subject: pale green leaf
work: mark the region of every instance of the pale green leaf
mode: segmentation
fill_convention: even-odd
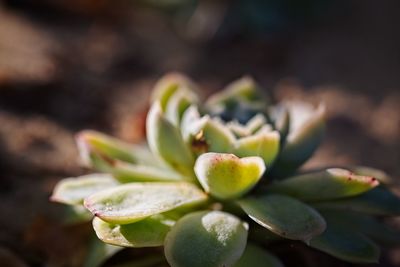
[[[265,170],[265,165],[263,161],[260,157],[251,157],[239,158],[233,154],[213,153],[204,153],[197,160],[194,168],[198,179],[203,188],[212,195],[220,199],[229,199],[238,197],[243,195],[253,188],[262,176]]]
[[[356,175],[346,170],[337,168],[333,168],[322,171],[304,174],[288,178],[269,186],[270,191],[289,195],[305,201],[317,201],[341,198],[345,197],[358,195],[370,190],[380,184],[374,177]]]
[[[244,252],[240,259],[232,266],[235,267],[284,267],[284,266],[279,259],[275,256],[268,252],[264,249],[256,245],[249,243],[248,243]]]
[[[319,213],[311,207],[291,197],[280,195],[265,195],[257,198],[253,197],[246,198],[239,201],[238,202],[243,209],[249,216],[249,217],[262,226],[279,235],[287,239],[300,240],[307,242],[313,237],[322,233],[326,227],[325,221]]]
[[[96,217],[93,220],[93,227],[99,239],[108,244],[126,247],[151,247],[164,245],[163,244],[165,237],[175,222],[175,221],[168,218],[162,215],[156,215],[134,223],[121,225],[108,223]]]
[[[187,215],[178,221],[167,235],[165,242],[164,249],[166,257],[170,265],[176,267],[211,267],[232,266],[241,256],[245,248],[247,239],[247,227],[240,219],[228,213],[217,211],[209,212],[197,212]]]
[[[323,137],[325,126],[325,109],[324,105],[319,105],[317,109],[303,103],[294,102],[287,105],[290,116],[290,128],[283,147],[276,164],[275,164],[273,172],[281,175],[293,172],[308,159],[310,158],[321,142]]]
[[[236,139],[232,132],[219,120],[215,119],[207,118],[203,124],[203,128],[200,129],[201,133],[200,138],[204,138],[207,144],[208,148],[207,152],[213,152],[226,153],[232,150],[234,144]]]
[[[228,104],[231,100],[239,100],[237,99],[248,101],[254,100],[258,97],[257,90],[257,85],[251,77],[246,76],[233,82],[228,85],[220,92],[214,94],[206,100],[206,106],[211,109],[219,105],[224,105]]]
[[[53,201],[66,204],[74,205],[83,203],[83,199],[96,192],[116,186],[119,184],[111,175],[107,174],[101,174],[97,173],[95,174],[91,174],[78,177],[68,178],[61,180],[55,187],[52,196],[49,198]]]
[[[174,93],[179,89],[186,88],[185,90],[197,88],[196,87],[193,82],[187,77],[179,73],[169,73],[161,78],[154,87],[151,97],[151,103],[160,102],[161,107],[163,111],[165,111],[169,100]]]
[[[153,153],[160,156],[166,162],[175,169],[180,172],[189,177],[193,177],[193,171],[194,159],[192,153],[183,141],[180,131],[170,122],[163,116],[159,102],[155,102],[152,106],[147,117],[146,127],[147,129],[147,140]]]
[[[185,110],[191,105],[197,102],[198,102],[197,96],[193,93],[188,90],[179,90],[173,94],[169,100],[166,107],[165,115],[168,120],[173,124],[176,126],[179,126],[181,121],[182,116]]]
[[[111,159],[116,159],[132,163],[136,163],[138,160],[137,154],[134,153],[136,146],[124,142],[117,139],[95,131],[89,130],[85,130],[77,134],[76,139],[81,158],[84,164],[88,166],[92,166],[90,156],[91,153],[98,154]]]
[[[268,168],[270,167],[276,158],[279,152],[280,146],[280,134],[276,131],[262,131],[253,135],[246,137],[240,139],[235,143],[234,154],[240,157],[253,156],[258,156],[262,158]]]
[[[145,218],[184,206],[200,204],[207,200],[207,196],[199,189],[195,185],[183,182],[168,182],[160,183],[134,183],[122,185],[94,194],[85,199],[84,204],[94,215],[108,222],[118,224],[129,224],[141,220]]]
[[[123,162],[115,162],[111,168],[111,172],[116,179],[122,183],[137,182],[163,181],[179,181],[187,179],[180,174],[169,169],[161,168],[152,166],[144,165],[131,164]]]

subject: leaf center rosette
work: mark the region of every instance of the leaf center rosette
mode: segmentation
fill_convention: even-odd
[[[82,164],[100,173],[62,180],[56,187],[51,198],[55,201],[72,205],[85,221],[93,215],[93,227],[99,239],[107,244],[135,248],[164,246],[165,259],[172,266],[182,267],[193,266],[283,266],[278,258],[264,249],[265,244],[276,241],[295,240],[349,262],[377,262],[380,251],[375,242],[394,242],[398,235],[379,221],[376,216],[400,215],[400,200],[388,190],[392,182],[382,171],[364,167],[334,168],[299,173],[298,168],[311,156],[321,142],[325,127],[325,108],[322,104],[315,106],[301,102],[273,103],[263,96],[259,86],[249,76],[229,84],[225,89],[203,101],[198,95],[198,86],[181,74],[171,74],[164,77],[156,84],[151,97],[151,106],[146,119],[146,144],[130,144],[94,131],[83,131],[76,136]]]

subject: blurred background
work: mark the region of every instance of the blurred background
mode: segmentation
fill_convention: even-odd
[[[323,101],[328,105],[328,129],[325,142],[306,167],[359,164],[380,168],[397,178],[400,173],[400,1],[310,0],[141,0],[0,0],[0,266],[80,266],[86,250],[82,240],[86,238],[82,227],[65,227],[62,223],[62,207],[49,202],[48,198],[56,182],[63,177],[79,175],[88,172],[79,166],[73,137],[77,131],[88,128],[100,130],[131,142],[139,142],[143,135],[144,121],[150,90],[159,77],[169,71],[180,71],[190,76],[204,88],[204,96],[223,87],[226,83],[247,74],[253,76],[275,99],[294,98],[316,103]],[[387,251],[380,266],[400,266],[400,250]]]

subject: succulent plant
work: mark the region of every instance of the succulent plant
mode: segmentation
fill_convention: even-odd
[[[146,122],[147,145],[130,144],[94,131],[83,131],[77,135],[77,142],[83,164],[99,172],[94,174],[61,180],[55,188],[51,200],[68,204],[81,211],[84,206],[93,216],[93,227],[99,239],[108,244],[123,247],[164,247],[164,254],[168,264],[175,267],[200,266],[212,267],[225,266],[283,266],[279,259],[265,249],[276,241],[297,240],[342,260],[355,263],[373,263],[379,260],[380,252],[378,244],[388,245],[399,244],[400,234],[388,228],[382,221],[383,217],[400,215],[400,199],[390,191],[391,181],[383,172],[368,167],[334,168],[299,173],[298,168],[313,154],[323,138],[325,108],[322,104],[315,107],[303,102],[287,102],[275,104],[263,97],[258,85],[248,76],[229,84],[226,89],[209,97],[204,103],[196,94],[197,86],[184,75],[171,74],[164,77],[155,85]]]

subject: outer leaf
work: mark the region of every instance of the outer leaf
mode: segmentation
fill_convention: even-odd
[[[197,212],[187,215],[178,221],[167,235],[164,248],[166,257],[170,265],[176,267],[211,267],[232,266],[240,257],[245,249],[247,237],[247,227],[236,217],[228,213],[217,211],[209,212]]]
[[[341,198],[361,194],[379,185],[378,180],[373,177],[356,175],[344,169],[332,168],[325,171],[310,173],[292,177],[276,183],[269,187],[270,191],[278,193],[287,194],[302,200],[311,201],[317,201]]]
[[[162,113],[160,104],[156,101],[152,106],[147,117],[146,128],[147,126],[147,138],[150,148],[154,154],[158,155],[173,167],[173,168],[186,175],[192,178],[194,159],[192,153],[183,141],[180,131],[165,118]]]
[[[165,111],[168,102],[171,97],[178,89],[187,88],[194,88],[196,87],[190,79],[183,75],[178,73],[171,73],[164,76],[158,81],[153,90],[151,97],[151,103],[159,101],[162,109]],[[186,90],[188,89],[183,89]]]
[[[370,176],[374,177],[384,184],[392,185],[395,184],[399,184],[399,182],[395,179],[383,171],[375,168],[364,166],[352,166],[348,168],[350,169],[349,170],[359,175]]]
[[[149,218],[130,224],[120,225],[108,223],[96,217],[93,220],[93,227],[99,239],[108,244],[126,247],[148,247],[161,246],[163,243],[166,235],[173,225],[175,221],[169,219],[162,215],[156,215]]]
[[[265,165],[263,161],[260,157],[253,157],[239,158],[233,154],[211,153],[204,153],[197,160],[194,169],[198,179],[205,191],[218,198],[225,199],[235,198],[245,194],[254,187],[261,177],[265,170]]]
[[[122,183],[137,182],[163,181],[181,181],[186,179],[185,177],[169,169],[165,169],[151,166],[139,165],[132,164],[121,162],[117,162],[112,165],[111,172],[115,178]]]
[[[284,267],[284,266],[278,258],[265,250],[255,245],[250,243],[251,244],[248,243],[244,252],[242,256],[239,260],[239,261],[234,264],[234,267]]]
[[[91,153],[99,154],[106,157],[113,159],[117,159],[123,161],[134,163],[138,161],[138,155],[134,152],[138,147],[121,141],[117,139],[95,131],[89,130],[85,130],[76,135],[76,139],[81,158],[84,164],[88,166],[93,166],[90,157]]]
[[[313,153],[319,145],[321,143],[325,127],[325,108],[322,104],[315,110],[311,107],[308,106],[303,103],[292,103],[288,105],[290,116],[290,129],[279,157],[274,169],[274,173],[283,174],[287,174],[292,172],[305,162]]]
[[[333,225],[329,225],[325,232],[321,235],[313,238],[310,243],[310,246],[340,259],[355,263],[377,263],[379,259],[380,251],[376,244],[363,235],[355,231],[343,229]]]
[[[364,234],[380,244],[387,245],[387,246],[400,245],[400,232],[395,230],[391,229],[385,225],[383,221],[379,221],[375,218],[367,215],[356,212],[336,210],[332,210],[326,209],[328,210],[319,210],[323,216],[327,221],[329,225],[333,224],[349,231],[362,232],[360,233]]]
[[[332,201],[328,201],[314,204],[315,207],[320,208],[325,208],[355,211],[368,214],[377,215],[392,216],[396,216],[400,215],[400,198],[392,193],[388,190],[381,187],[379,187],[370,191],[358,196],[354,197],[341,199]]]
[[[199,204],[203,202],[207,199],[206,195],[194,185],[183,182],[178,183],[136,183],[123,185],[94,194],[85,199],[84,204],[94,215],[105,221],[117,224],[127,224],[135,222],[151,216],[165,212],[182,206]]]
[[[280,137],[277,131],[268,132],[262,131],[254,135],[242,138],[237,141],[235,145],[234,154],[240,157],[253,156],[260,156],[264,161],[267,167],[271,166],[274,161],[279,153],[280,145]]]
[[[293,198],[281,195],[265,195],[258,198],[251,197],[240,200],[239,204],[249,216],[249,217],[262,226],[279,235],[288,239],[308,241],[315,236],[320,234],[325,230],[326,226],[325,220],[323,218],[318,212],[311,207]]]
[[[116,186],[119,184],[111,175],[105,174],[91,174],[78,177],[74,178],[67,178],[60,181],[56,186],[50,199],[53,201],[72,205],[79,204],[83,204],[83,199],[92,194],[102,190]]]

